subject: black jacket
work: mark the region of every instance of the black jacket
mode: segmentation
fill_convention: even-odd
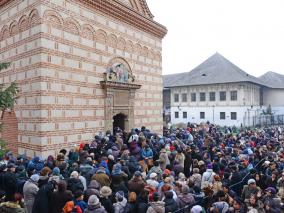
[[[42,186],[35,197],[35,199],[33,207],[33,213],[51,213],[51,196],[54,190],[55,186],[53,182],[48,182],[48,183]]]
[[[67,190],[70,190],[72,193],[74,195],[76,191],[80,190],[84,191],[84,187],[80,179],[72,178],[70,178],[67,182]]]
[[[113,204],[109,198],[100,198],[101,205],[103,206],[108,213],[114,213],[114,209]]]
[[[51,208],[51,212],[54,213],[61,213],[63,208],[66,203],[67,202],[72,200],[73,198],[71,191],[67,191],[61,192],[55,191],[57,192],[53,192],[51,196],[51,204],[52,202]]]
[[[177,210],[178,210],[178,205],[174,199],[166,199],[164,200],[165,204],[165,213],[174,212]]]

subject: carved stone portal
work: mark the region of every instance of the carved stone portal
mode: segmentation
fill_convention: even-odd
[[[135,90],[140,88],[142,86],[135,83],[135,78],[128,63],[124,59],[120,58],[115,58],[110,62],[105,75],[105,80],[100,82],[106,93],[105,106],[105,130],[109,130],[113,131],[114,125],[119,124],[124,130],[129,131],[134,125],[134,108]]]

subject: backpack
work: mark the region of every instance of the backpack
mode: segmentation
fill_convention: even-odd
[[[83,213],[81,209],[77,204],[76,206],[74,206],[71,212],[72,213]]]

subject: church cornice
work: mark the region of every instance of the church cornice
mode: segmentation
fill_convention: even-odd
[[[128,24],[136,28],[146,32],[155,36],[159,38],[163,38],[166,35],[167,31],[166,27],[153,20],[153,16],[144,0],[139,0],[142,7],[144,11],[148,17],[128,6],[118,1],[114,0],[80,0],[83,4],[90,6],[96,10],[109,16],[113,18]],[[12,0],[0,0],[0,7],[2,7]]]

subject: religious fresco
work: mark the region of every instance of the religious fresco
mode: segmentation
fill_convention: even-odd
[[[116,59],[111,62],[109,67],[108,68],[106,73],[106,77],[107,81],[112,81],[122,83],[134,83],[135,79],[135,78],[132,74],[129,66],[126,62],[121,59]]]

